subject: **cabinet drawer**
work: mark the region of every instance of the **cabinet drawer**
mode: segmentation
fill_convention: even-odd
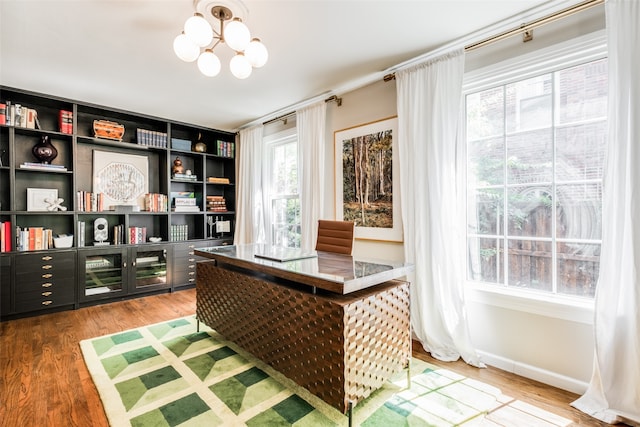
[[[18,277],[15,283],[15,290],[16,294],[21,294],[42,291],[42,292],[62,289],[67,288],[73,289],[75,285],[74,275],[60,275],[50,278],[43,278],[36,280],[22,280]]]
[[[75,252],[53,252],[33,254],[25,254],[17,255],[15,260],[17,271],[39,269],[37,270],[46,269],[68,267],[74,268],[75,264]]]
[[[19,294],[21,295],[16,294],[15,303],[16,312],[25,312],[65,305],[69,305],[74,303],[74,290],[72,286],[57,288],[60,290],[51,290],[35,291]]]

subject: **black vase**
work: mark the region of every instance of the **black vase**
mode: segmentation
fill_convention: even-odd
[[[50,140],[49,136],[44,135],[40,142],[35,145],[32,149],[33,154],[41,163],[45,164],[49,164],[57,157],[58,153],[57,149],[53,146]]]

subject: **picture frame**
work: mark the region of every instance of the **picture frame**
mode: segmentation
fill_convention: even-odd
[[[334,132],[335,210],[336,220],[355,221],[354,239],[400,242],[403,240],[400,206],[399,177],[397,146],[397,116],[391,117],[340,130]]]
[[[109,151],[93,150],[93,193],[103,193],[104,210],[115,210],[116,206],[137,206],[144,211],[144,195],[149,192],[148,160],[146,156],[127,154]]]
[[[48,199],[55,201],[58,197],[58,189],[40,188],[27,188],[27,211],[35,212],[42,211],[48,211],[49,203],[44,200]]]

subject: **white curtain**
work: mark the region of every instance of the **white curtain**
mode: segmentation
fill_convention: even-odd
[[[265,235],[263,189],[263,166],[264,162],[263,155],[264,150],[263,135],[263,126],[261,125],[239,131],[239,155],[237,181],[236,222],[234,244],[257,243],[264,243]]]
[[[417,267],[411,280],[411,311],[413,331],[425,349],[435,358],[445,361],[453,361],[461,357],[468,363],[479,367],[484,366],[471,344],[465,310],[463,288],[466,276],[465,227],[465,143],[458,138],[462,114],[462,87],[464,68],[464,51],[460,50],[424,64],[396,72],[398,104],[398,129],[400,181],[405,259]]]
[[[305,108],[296,111],[296,115],[298,143],[298,162],[299,186],[301,210],[301,248],[306,251],[314,249],[317,236],[317,224],[323,212],[324,188],[323,184],[325,171],[324,158],[326,111],[326,103],[322,101]]]
[[[593,375],[586,393],[571,405],[607,423],[626,422],[640,423],[640,182],[640,3],[636,0],[608,0],[605,5],[609,58],[609,99],[608,120],[609,126],[607,156],[604,174],[603,203],[603,240],[600,261],[600,271],[595,300],[595,354]]]

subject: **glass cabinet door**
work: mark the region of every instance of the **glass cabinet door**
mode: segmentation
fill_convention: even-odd
[[[124,290],[124,285],[125,275],[123,265],[123,254],[120,252],[112,253],[88,254],[81,258],[84,265],[84,297],[94,297],[121,292]]]
[[[134,267],[135,271],[134,288],[139,289],[154,286],[162,286],[167,284],[167,249],[162,249],[144,250],[137,248],[135,256],[135,262]]]

